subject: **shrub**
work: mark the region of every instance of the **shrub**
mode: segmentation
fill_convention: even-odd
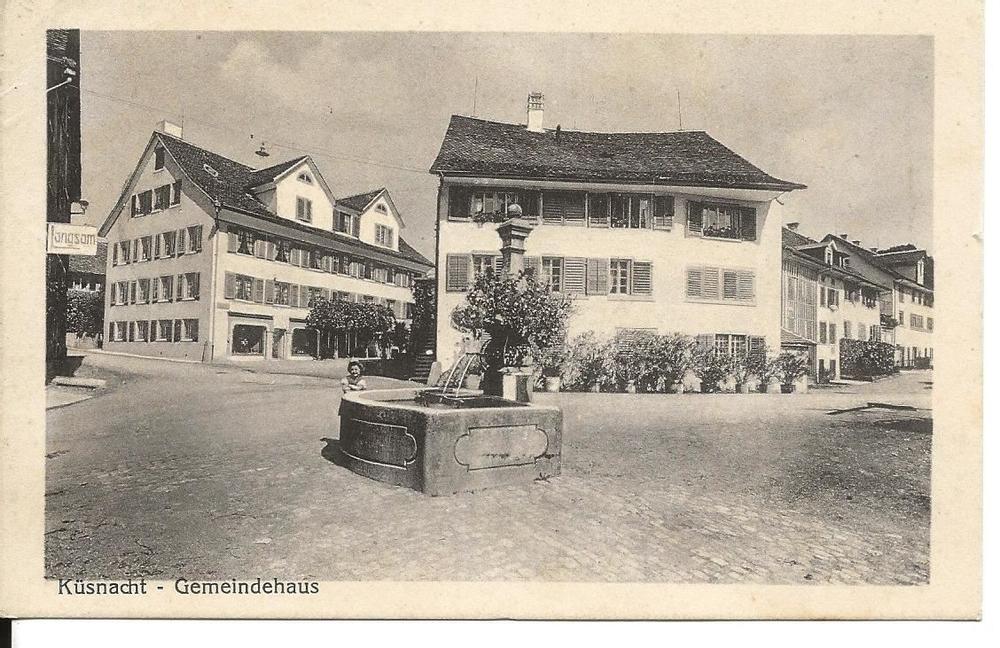
[[[728,354],[719,354],[710,348],[700,348],[695,351],[693,370],[702,383],[701,391],[707,393],[719,391],[719,382],[732,373],[734,365],[734,357]]]
[[[531,273],[523,272],[516,276],[487,272],[477,277],[464,302],[453,310],[451,317],[452,325],[479,338],[485,333],[490,336],[490,342],[484,351],[489,370],[499,370],[503,366],[520,366],[531,350],[543,350],[557,344],[565,338],[566,328],[572,305],[568,298],[550,291],[548,286],[536,280]]]
[[[760,354],[754,375],[757,378],[760,391],[765,391],[772,380],[778,376],[779,372],[779,368],[777,362],[777,358],[770,353],[770,350],[765,348]]]
[[[104,291],[95,292],[70,291],[67,298],[66,311],[66,332],[77,333],[79,337],[84,335],[95,337],[103,330],[104,316]]]
[[[776,357],[775,362],[775,366],[779,377],[783,385],[790,386],[799,378],[803,376],[808,372],[807,359],[801,354],[789,352],[783,352]]]
[[[582,391],[588,391],[596,385],[600,385],[605,376],[607,361],[609,354],[608,343],[598,339],[594,332],[589,331],[580,334],[569,340],[566,346],[566,358],[563,368],[563,388],[567,390]]]
[[[696,344],[695,339],[690,336],[678,333],[658,336],[654,344],[651,360],[651,369],[656,378],[655,391],[666,391],[673,385],[682,380],[686,372],[693,367]]]
[[[318,331],[336,333],[349,331],[357,334],[359,347],[367,349],[368,345],[373,342],[379,347],[384,337],[396,328],[397,323],[391,309],[386,306],[373,303],[359,303],[315,297],[306,320],[307,326]]]
[[[876,376],[887,375],[895,372],[895,350],[892,344],[878,341],[865,341],[843,338],[840,341],[839,355],[841,366],[841,375],[860,378],[871,378]]]

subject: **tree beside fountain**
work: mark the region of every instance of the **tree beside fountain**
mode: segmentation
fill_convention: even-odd
[[[551,291],[548,286],[523,267],[524,242],[533,227],[521,219],[510,219],[497,229],[503,242],[504,273],[495,273],[489,270],[476,278],[466,297],[465,303],[455,308],[451,316],[452,325],[478,339],[489,337],[481,352],[484,368],[483,390],[488,394],[502,395],[502,374],[519,372],[529,374],[531,370],[521,370],[531,365],[531,349],[544,350],[564,342],[568,320],[573,305],[567,297]]]

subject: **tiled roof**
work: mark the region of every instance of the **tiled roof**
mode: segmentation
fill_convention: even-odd
[[[781,329],[780,339],[781,345],[798,346],[815,346],[816,343],[785,329]]]
[[[901,244],[877,251],[877,254],[881,254],[895,252],[907,251],[911,251],[918,250],[916,246],[912,244]]]
[[[865,248],[854,244],[847,240],[832,234],[828,234],[823,240],[834,240],[858,256],[864,259],[869,263],[877,267],[896,280],[903,281],[912,287],[922,288],[926,290],[933,290],[932,283],[925,286],[921,286],[911,279],[895,270],[892,265],[885,262],[885,258]]]
[[[353,195],[338,199],[337,202],[359,212],[365,209],[385,188],[380,186],[379,188],[366,192]]]
[[[539,132],[528,131],[524,125],[509,124],[453,115],[436,159],[429,171],[435,173],[497,177],[555,179],[754,189],[789,190],[804,188],[801,184],[784,181],[769,175],[729,149],[703,131],[647,133],[601,133],[561,130]]]
[[[292,166],[302,161],[304,156],[274,165],[265,169],[257,170],[172,136],[161,133],[157,133],[167,150],[193,181],[214,201],[219,202],[221,206],[269,221],[342,241],[358,249],[359,253],[376,252],[404,258],[429,266],[433,264],[401,239],[399,252],[365,243],[357,240],[303,225],[280,217],[272,212],[250,192],[251,188],[269,182]],[[212,174],[206,166],[214,170]]]
[[[266,206],[254,197],[249,191],[252,187],[262,184],[255,175],[256,171],[250,167],[189,143],[181,139],[162,133],[157,133],[164,146],[192,180],[213,200],[223,205],[254,214],[265,215],[270,213]]]
[[[782,244],[785,246],[796,247],[802,245],[814,244],[818,242],[786,227],[782,227]]]
[[[256,187],[273,181],[287,170],[305,160],[307,156],[302,156],[262,169],[254,171],[250,176],[251,187]]]
[[[97,246],[97,252],[95,256],[73,255],[69,256],[69,272],[104,275],[106,271],[107,247],[108,245],[106,241],[98,241]]]
[[[883,264],[891,266],[908,265],[916,264],[920,260],[928,256],[925,250],[914,250],[894,252],[880,252],[876,254],[876,258]]]

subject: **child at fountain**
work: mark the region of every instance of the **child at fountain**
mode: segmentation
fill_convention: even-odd
[[[355,360],[348,363],[348,375],[342,379],[341,384],[344,393],[351,391],[359,391],[367,389],[367,385],[362,375],[362,364]]]

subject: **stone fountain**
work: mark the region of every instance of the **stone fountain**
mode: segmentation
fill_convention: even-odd
[[[405,486],[432,495],[443,495],[495,486],[528,482],[559,475],[561,466],[562,416],[560,408],[531,403],[531,374],[525,371],[505,372],[497,394],[462,388],[465,376],[480,359],[478,354],[466,353],[442,377],[442,384],[432,387],[413,387],[345,393],[340,406],[340,463],[357,474],[394,485]],[[497,227],[503,243],[501,250],[505,272],[517,275],[523,268],[524,243],[532,228],[531,223],[515,217]]]

